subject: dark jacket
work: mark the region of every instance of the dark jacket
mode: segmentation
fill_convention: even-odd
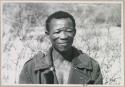
[[[44,54],[40,52],[31,59],[30,60],[26,62],[20,75],[19,82],[19,83],[24,84],[58,84],[58,81],[54,70],[51,70],[53,66],[52,57],[52,48],[51,48],[46,56]],[[99,65],[96,61],[80,51],[79,51],[75,48],[73,48],[73,57],[71,62],[73,66],[72,67],[69,77],[68,82],[68,84],[101,84],[103,83],[102,79],[103,80]]]

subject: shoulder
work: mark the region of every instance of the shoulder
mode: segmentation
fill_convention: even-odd
[[[30,68],[34,68],[35,66],[36,61],[35,63],[35,61],[40,59],[43,58],[44,58],[45,54],[42,52],[40,51],[32,57],[27,61],[26,62],[25,61],[24,68],[28,68],[26,69]]]
[[[99,64],[95,59],[90,57],[90,56],[85,53],[81,52],[77,58],[75,58],[74,62],[76,66],[80,69],[84,69],[82,70],[87,69],[89,72],[90,70],[92,80],[94,80],[96,84],[97,83],[102,83],[102,76]]]
[[[94,70],[94,69],[98,69],[99,68],[99,64],[96,60],[85,53],[81,52],[78,58],[80,61],[82,65],[87,66],[87,68]]]
[[[82,60],[83,58],[95,65],[98,65],[98,63],[95,59],[91,57],[87,54],[86,53],[82,53],[81,56],[83,57]]]

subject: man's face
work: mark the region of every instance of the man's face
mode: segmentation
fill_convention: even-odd
[[[59,19],[52,19],[50,23],[49,28],[50,32],[49,30],[49,36],[53,46],[58,50],[61,52],[66,51],[71,48],[73,41],[76,31],[74,27],[73,26],[72,20],[69,18],[63,18]]]

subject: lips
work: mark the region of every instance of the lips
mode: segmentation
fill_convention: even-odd
[[[68,42],[62,42],[57,44],[61,45],[70,45],[72,43]]]

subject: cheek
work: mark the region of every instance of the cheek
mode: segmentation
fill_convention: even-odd
[[[75,34],[73,33],[68,35],[70,38],[74,38]]]
[[[53,43],[58,39],[58,35],[50,35],[49,37],[52,43]]]

